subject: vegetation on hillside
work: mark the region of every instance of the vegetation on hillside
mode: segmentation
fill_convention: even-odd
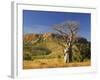
[[[62,60],[64,55],[63,52],[64,46],[61,44],[65,44],[65,43],[62,39],[61,37],[63,36],[57,34],[51,33],[53,34],[46,39],[43,38],[43,34],[39,36],[38,34],[38,38],[35,38],[31,39],[31,41],[27,39],[26,41],[24,38],[23,47],[23,60],[29,60],[33,61],[31,60],[44,59],[52,59],[56,58],[61,59],[62,57]],[[90,60],[91,56],[91,54],[90,50],[91,52],[90,48],[91,50],[90,46],[90,42],[89,42],[84,38],[80,38],[82,37],[78,38],[77,37],[77,42],[73,47],[73,56],[72,58],[73,62],[82,62],[86,60]],[[25,38],[25,35],[24,36]]]
[[[90,65],[91,55],[91,45],[90,45],[91,43],[86,39],[82,37],[78,37],[77,34],[80,24],[79,26],[79,22],[73,21],[66,21],[68,22],[64,22],[60,24],[54,26],[54,28],[57,32],[55,33],[51,32],[40,34],[26,34],[22,37],[24,38],[23,43],[23,68],[39,68],[44,67],[42,68],[49,67],[60,67],[73,66],[73,62],[74,64],[74,66],[83,66]],[[27,63],[28,60],[30,64],[31,62],[30,66],[27,65],[28,61]]]

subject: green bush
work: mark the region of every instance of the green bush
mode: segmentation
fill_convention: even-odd
[[[23,59],[26,60],[32,60],[32,56],[29,54],[24,53]]]
[[[60,59],[61,57],[61,55],[59,55],[56,57]]]
[[[47,47],[39,46],[33,46],[32,49],[31,54],[32,52],[32,56],[38,56],[43,55],[47,55],[51,53],[51,49],[50,51]]]
[[[81,61],[84,61],[86,59],[90,60],[91,58],[91,44],[90,46],[91,43],[87,41],[81,40],[81,41],[76,44],[76,45],[78,48],[79,49],[81,58],[80,57]]]

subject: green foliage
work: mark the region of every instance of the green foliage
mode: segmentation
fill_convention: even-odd
[[[31,60],[37,57],[38,56],[42,57],[41,56],[44,57],[42,56],[49,55],[52,51],[45,46],[44,47],[43,41],[44,40],[40,37],[35,44],[32,44],[31,41],[24,41],[23,44],[23,48],[24,54],[23,59],[26,60]],[[34,56],[36,57],[33,57]]]
[[[73,45],[72,50],[72,54],[73,52],[72,57],[72,61],[75,62],[80,62],[81,58],[80,52],[79,51],[76,45]]]
[[[65,48],[68,46],[64,44],[67,42],[64,41],[61,35],[60,36],[56,34],[57,35],[53,35],[53,37],[49,39],[47,38],[45,41],[41,35],[39,38],[38,38],[31,41],[24,41],[23,44],[23,53],[24,51],[23,55],[24,53],[23,59],[26,60],[42,59],[46,58],[45,59],[57,58],[59,59],[64,57],[64,53],[63,52],[64,48]],[[91,56],[91,51],[90,42],[89,42],[84,38],[79,38],[74,44],[72,48],[72,61],[75,62],[79,62],[83,61],[90,60]]]
[[[59,55],[56,57],[60,59],[61,57],[61,55]]]
[[[24,49],[24,60],[30,60],[33,59],[33,56],[35,56],[35,59],[37,56],[40,56],[41,57],[41,56],[49,55],[51,53],[51,50],[49,50],[48,48],[45,47],[42,47],[42,46],[32,46],[32,47],[29,47],[29,49],[27,49],[26,50]],[[26,52],[28,52],[28,54]],[[31,48],[31,49],[30,49]]]
[[[51,49],[50,51],[47,47],[39,46],[33,46],[32,49],[31,54],[32,52],[32,56],[38,56],[43,55],[47,55],[51,53]]]
[[[81,55],[77,54],[79,55],[75,54],[77,55],[73,54],[72,59],[73,63],[75,61],[76,62],[80,62],[81,60]]]
[[[24,53],[23,59],[26,60],[32,60],[32,55],[29,53]]]
[[[90,41],[89,43],[86,39],[82,38],[76,43],[76,45],[78,48],[80,52],[81,60],[82,61],[84,61],[86,59],[90,59],[91,57],[91,52]]]

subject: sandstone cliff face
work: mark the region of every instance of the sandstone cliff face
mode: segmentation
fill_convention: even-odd
[[[23,39],[27,41],[32,41],[34,39],[38,38],[40,36],[37,34],[27,34],[23,36]]]
[[[47,32],[49,33],[39,34],[33,34],[35,33],[31,34],[25,34],[23,37],[23,39],[27,41],[31,41],[40,37],[44,38],[42,39],[47,39],[51,37],[52,37],[53,33],[51,33]]]
[[[48,33],[50,32],[46,33],[45,33],[42,35],[44,39],[48,39],[48,38],[52,37],[52,33]]]
[[[44,40],[48,39],[51,40],[55,38],[58,39],[63,39],[63,36],[59,34],[52,33],[48,32],[49,33],[39,34],[33,34],[35,33],[30,34],[26,34],[23,36],[23,40],[27,41],[31,41],[35,40],[39,38],[42,38]],[[78,42],[83,41],[87,42],[88,41],[84,38],[77,36],[75,40],[76,41],[80,41]]]

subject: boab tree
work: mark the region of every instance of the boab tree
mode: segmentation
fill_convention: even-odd
[[[56,30],[62,37],[65,43],[66,47],[64,49],[64,60],[67,64],[67,62],[72,62],[72,54],[73,56],[72,48],[76,40],[76,36],[80,25],[78,21],[65,21],[65,22],[55,25],[54,26],[54,30]]]

